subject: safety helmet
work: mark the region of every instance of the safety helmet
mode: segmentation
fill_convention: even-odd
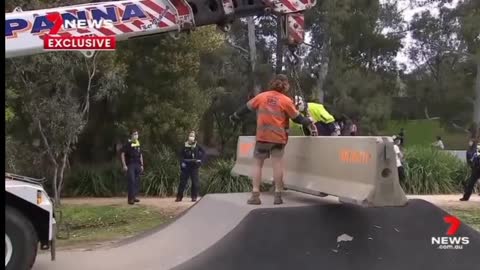
[[[304,99],[300,96],[296,95],[294,98],[294,102],[295,106],[298,110],[302,112],[305,111],[306,108]]]

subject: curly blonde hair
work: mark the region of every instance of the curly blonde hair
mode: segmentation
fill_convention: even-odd
[[[288,90],[289,85],[288,78],[286,75],[282,74],[276,74],[270,82],[270,89],[275,90],[282,93],[286,93]]]

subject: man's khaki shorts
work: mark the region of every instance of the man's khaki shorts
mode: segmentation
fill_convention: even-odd
[[[254,150],[254,157],[258,159],[266,159],[272,157],[280,158],[283,157],[285,145],[283,144],[274,143],[262,142],[256,142]]]

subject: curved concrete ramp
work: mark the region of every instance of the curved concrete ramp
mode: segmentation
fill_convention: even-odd
[[[249,193],[207,195],[181,217],[163,229],[123,243],[115,247],[90,251],[65,251],[57,253],[57,261],[51,262],[47,253],[39,256],[33,270],[142,270],[193,269],[197,270],[302,269],[355,269],[408,270],[419,269],[472,270],[478,266],[478,251],[480,247],[480,234],[467,226],[462,225],[457,235],[470,237],[470,244],[462,250],[438,250],[430,244],[432,236],[444,236],[448,226],[443,221],[444,212],[430,203],[420,200],[413,200],[405,207],[379,208],[363,208],[352,205],[339,204],[337,199],[329,197],[323,198],[289,191],[284,194],[285,205],[274,206],[272,195],[263,193],[261,206],[245,205]],[[353,237],[352,241],[342,242],[337,247],[337,237],[345,233]]]
[[[262,196],[264,204],[260,206],[245,205],[250,193],[237,193],[235,194],[215,194],[205,196],[194,206],[178,219],[166,227],[156,232],[145,235],[141,238],[130,240],[123,244],[112,248],[89,251],[68,251],[58,252],[56,261],[50,261],[49,254],[43,254],[38,257],[32,270],[149,270],[167,270],[188,260],[204,251],[218,241],[237,226],[245,217],[252,210],[264,207],[273,207],[273,197],[267,193]],[[285,203],[282,207],[297,207],[312,205],[337,203],[337,201],[329,198],[322,198],[289,191],[285,196]]]
[[[463,224],[455,235],[469,237],[470,243],[463,246],[463,250],[446,250],[438,249],[431,244],[431,236],[445,236],[448,225],[442,220],[447,213],[424,200],[411,200],[407,206],[395,208],[362,208],[352,205],[319,205],[277,209],[258,209],[253,211],[231,232],[220,241],[198,256],[173,269],[176,270],[217,270],[221,269],[238,270],[251,270],[255,269],[268,270],[300,269],[305,270],[331,269],[340,270],[346,269],[385,270],[424,270],[428,269],[443,270],[476,270],[479,264],[480,233]],[[342,239],[350,241],[338,241]]]

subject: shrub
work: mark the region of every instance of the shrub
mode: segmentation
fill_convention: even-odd
[[[176,190],[179,183],[180,171],[180,166],[178,158],[174,152],[162,145],[151,152],[147,152],[144,157],[145,159],[145,172],[142,178],[142,190],[145,195],[152,196],[159,196],[161,197],[172,196],[176,194]]]
[[[64,195],[69,196],[81,196],[104,197],[118,196],[126,192],[127,183],[125,174],[122,170],[120,164],[113,162],[101,165],[81,165],[73,169],[65,179],[66,185]]]
[[[228,193],[251,192],[251,181],[248,177],[242,176],[235,176],[231,174],[231,172],[234,166],[234,161],[229,159],[230,160],[217,160],[213,162],[209,168],[205,169],[203,176],[203,180],[201,185],[201,191],[202,195],[210,193]],[[266,184],[262,184],[261,189],[263,192],[269,189],[270,185]]]
[[[246,192],[250,191],[251,187],[251,182],[247,177],[239,176],[234,176],[230,173],[235,163],[231,160],[217,160],[212,163],[210,167],[206,170],[202,185],[202,194],[213,193],[225,193],[242,192]]]
[[[458,192],[462,191],[463,183],[468,176],[468,170],[467,165],[449,153],[443,152],[431,147],[412,146],[405,149],[405,157],[406,161],[404,165],[406,173],[406,179],[404,183],[401,183],[406,193],[411,194],[442,194]]]

